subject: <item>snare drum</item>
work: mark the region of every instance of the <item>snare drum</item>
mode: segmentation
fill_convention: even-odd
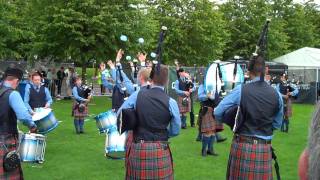
[[[234,87],[236,87],[238,85],[243,83],[244,81],[244,73],[240,65],[238,63],[237,66],[237,70],[236,75],[234,78],[233,71],[234,73],[235,64],[233,63],[226,62],[221,64],[222,79],[224,83],[224,88],[227,94],[232,91],[232,86],[234,82]]]
[[[46,134],[53,130],[58,126],[58,122],[53,113],[51,109],[41,108],[37,108],[35,111],[35,113],[32,118],[36,125],[37,125],[38,131],[41,134]]]
[[[23,135],[19,149],[19,151],[20,157],[22,162],[32,162],[43,163],[44,161],[45,149],[46,147],[45,136],[44,136],[40,134],[36,134],[30,133],[32,134],[25,134]]]
[[[103,113],[101,113],[95,117],[97,128],[98,128],[100,133],[104,133],[108,131],[109,130],[118,128],[117,127],[117,120],[116,113],[111,110],[108,111]]]
[[[109,132],[108,132],[106,136],[106,146],[105,150],[106,152],[106,156],[116,159],[121,159],[125,157],[125,146],[127,135],[127,133],[126,132],[120,135],[120,134],[117,130],[113,130]]]
[[[204,80],[204,83],[205,91],[209,98],[213,100],[215,99],[215,93],[219,93],[220,92],[222,83],[219,77],[219,74],[217,64],[213,63],[215,64],[211,64],[207,70]]]

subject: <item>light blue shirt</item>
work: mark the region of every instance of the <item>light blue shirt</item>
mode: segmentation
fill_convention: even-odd
[[[198,97],[199,101],[204,101],[208,100],[208,97],[205,91],[204,86],[205,85],[201,84],[198,89]]]
[[[176,92],[178,96],[185,96],[184,92],[186,91],[184,91],[179,89],[179,80],[176,80],[175,83],[174,87],[175,85],[175,92]],[[195,83],[192,89],[192,91],[193,93],[196,89]]]
[[[104,87],[110,90],[114,88],[113,87],[112,83],[109,82],[108,79],[110,77],[110,73],[106,68],[105,70],[101,72],[101,80]]]
[[[224,112],[230,108],[236,105],[238,106],[240,105],[241,95],[241,86],[243,85],[238,85],[222,100],[216,108],[215,107],[214,113],[216,120],[217,120],[221,121],[223,116]],[[283,119],[283,102],[281,94],[277,91],[278,95],[278,99],[279,103],[278,111],[274,118],[272,119],[274,119],[272,124],[274,129],[279,129],[281,126]],[[272,136],[262,136],[254,134],[249,135],[247,136],[254,136],[263,139],[268,140],[272,139]],[[249,83],[259,81],[260,79],[260,77],[258,77],[249,82]]]
[[[24,103],[20,94],[16,91],[12,91],[9,96],[9,104],[10,106],[14,111],[18,120],[24,124],[24,125],[30,127],[28,128],[36,127],[35,123],[33,122],[32,117]],[[11,87],[10,84],[4,83],[3,85],[6,87]]]
[[[298,88],[296,87],[298,86],[295,86],[291,84],[290,83],[290,87],[291,87],[295,90],[291,92],[290,92],[293,97],[297,96],[299,92]],[[276,90],[280,92],[280,85],[279,82],[276,86]]]
[[[181,126],[181,122],[179,110],[177,103],[174,99],[170,98],[169,101],[169,110],[172,118],[168,127],[169,137],[173,137],[178,135],[180,131]],[[129,97],[122,105],[119,109],[117,113],[117,115],[119,115],[122,109],[127,109],[132,108],[136,109],[136,104],[137,98],[139,91],[136,91],[131,95]],[[164,91],[164,87],[156,86],[151,87],[154,88],[160,88]]]
[[[72,91],[73,97],[78,101],[83,102],[86,100],[84,98],[80,97],[78,93],[77,86],[75,86],[76,87],[73,87]]]
[[[24,102],[26,107],[28,108],[29,112],[33,112],[33,111],[30,105],[29,106],[30,98],[30,88],[34,88],[38,93],[40,91],[40,87],[42,86],[38,86],[38,90],[37,91],[37,86],[31,83],[28,83],[25,88]],[[44,87],[45,89],[46,103],[50,105],[49,106],[53,103],[53,101],[49,91],[48,88]]]
[[[133,84],[131,81],[123,71],[122,68],[122,66],[120,66],[120,71],[123,78],[123,83],[126,88],[126,92],[129,94],[133,94],[131,93],[135,92]],[[114,81],[116,86],[120,89],[120,92],[124,92],[121,89],[121,84],[120,75],[118,69],[117,69],[118,67],[111,69],[111,76],[113,80]]]

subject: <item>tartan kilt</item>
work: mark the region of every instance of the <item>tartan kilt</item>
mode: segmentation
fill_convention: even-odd
[[[207,107],[208,109],[206,113],[206,114],[203,115],[201,119],[202,119],[201,124],[201,131],[202,133],[211,132],[215,132],[216,128],[216,122],[213,116],[213,108],[209,107]]]
[[[79,112],[79,109],[77,107],[77,102],[74,102],[73,104],[72,111],[72,115],[75,119],[80,118],[84,118],[88,116],[88,106],[86,103],[86,105],[83,112]]]
[[[125,144],[125,151],[126,149],[125,156],[125,165],[127,165],[128,158],[129,156],[129,152],[131,151],[129,151],[133,142],[133,131],[128,131],[127,134],[127,136]]]
[[[180,114],[184,113],[191,112],[191,100],[189,96],[188,98],[188,103],[187,105],[183,105],[182,102],[184,98],[185,97],[179,96],[178,97],[178,105]]]
[[[159,142],[154,142],[150,143],[132,143],[132,144],[129,150],[129,154],[127,163],[126,168],[126,180],[149,180],[153,179],[170,180],[174,180],[173,166],[172,157],[170,149],[168,144],[166,144]]]
[[[230,180],[273,180],[272,167],[272,157],[271,144],[258,144],[240,143],[233,140],[229,157],[227,172],[227,179]]]
[[[284,115],[287,117],[291,117],[292,115],[292,102],[290,98],[285,102],[284,113]]]
[[[12,172],[5,172],[3,166],[3,160],[4,156],[7,152],[3,146],[4,145],[1,145],[0,152],[0,179],[17,180],[23,180],[23,175],[21,167],[21,164],[17,169]],[[17,147],[16,146],[19,142],[18,138],[18,134],[17,136],[10,134],[6,134],[8,135],[0,135],[1,143],[2,143],[4,139],[4,142],[9,151],[16,150]]]

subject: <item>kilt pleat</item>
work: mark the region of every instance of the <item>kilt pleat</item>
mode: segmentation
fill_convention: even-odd
[[[182,102],[184,98],[185,97],[179,96],[178,97],[178,103],[179,111],[180,113],[184,113],[191,112],[191,100],[189,96],[188,98],[188,103],[185,105],[184,106]]]
[[[211,132],[215,132],[216,126],[216,122],[213,116],[213,108],[209,107],[206,108],[208,109],[206,113],[206,114],[203,115],[201,119],[202,119],[201,124],[201,131],[202,133]]]
[[[72,111],[72,115],[75,119],[79,118],[83,118],[87,117],[89,112],[88,111],[88,106],[89,105],[85,104],[85,107],[83,112],[79,112],[79,109],[77,107],[77,102],[74,102],[73,104]]]
[[[258,144],[240,143],[233,140],[231,147],[229,158],[227,173],[227,179],[230,180],[273,180],[272,169],[272,159],[271,144]]]
[[[156,179],[163,180],[171,180],[174,178],[173,171],[173,166],[171,152],[168,144],[164,144],[160,142],[156,142],[152,143],[132,143],[129,149],[129,154],[126,167],[126,180],[152,180]]]
[[[11,134],[6,134],[8,135],[0,135],[1,144],[0,147],[0,179],[9,180],[23,180],[23,176],[22,172],[21,165],[15,170],[11,172],[5,172],[3,166],[3,159],[5,155],[7,152],[2,143],[4,143],[8,149],[9,151],[16,150],[18,141],[18,136],[15,136]]]

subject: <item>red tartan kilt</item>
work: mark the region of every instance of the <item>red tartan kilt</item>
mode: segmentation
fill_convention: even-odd
[[[77,104],[75,101],[72,108],[72,115],[75,119],[78,118],[84,118],[88,116],[88,106],[86,103],[86,105],[83,112],[79,112],[79,109],[77,108]]]
[[[213,132],[211,131],[215,132],[216,128],[216,121],[213,116],[213,108],[209,107],[207,107],[208,109],[205,115],[202,116],[201,127],[201,131],[202,133],[209,132]]]
[[[129,131],[128,130],[127,135],[125,146],[125,151],[126,149],[125,156],[125,161],[126,161],[125,165],[127,165],[128,158],[129,156],[129,151],[130,153],[129,149],[131,148],[131,144],[133,143],[133,131]]]
[[[227,179],[230,180],[273,180],[272,167],[272,159],[271,144],[258,144],[240,143],[233,140],[231,147],[229,158],[227,173]]]
[[[172,157],[170,149],[168,144],[164,144],[160,142],[156,142],[152,143],[132,143],[129,150],[129,154],[126,167],[126,180],[147,179],[155,179],[172,180],[174,179],[173,168]]]
[[[216,121],[216,132],[220,132],[224,131],[224,126],[222,122],[218,121]]]
[[[0,154],[0,179],[17,180],[22,180],[23,178],[22,170],[21,167],[17,168],[15,171],[11,172],[5,172],[3,168],[3,160],[4,156],[7,152],[1,143]],[[5,144],[9,151],[16,150],[16,145],[18,142],[18,136],[16,136],[8,134],[9,135],[0,135],[1,142],[5,142]]]
[[[179,111],[180,113],[184,113],[191,112],[191,100],[189,96],[188,99],[189,100],[187,104],[185,105],[182,104],[183,98],[185,97],[178,96],[178,103]]]

